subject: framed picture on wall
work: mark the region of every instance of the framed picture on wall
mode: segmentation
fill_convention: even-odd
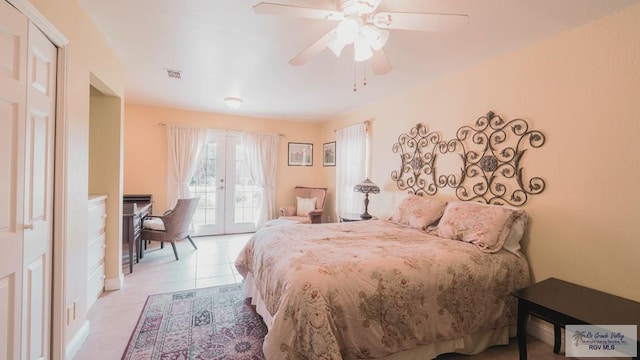
[[[313,144],[307,143],[300,143],[288,142],[288,166],[313,166]]]
[[[336,164],[336,142],[330,142],[328,143],[324,143],[323,146],[323,166],[335,166]]]

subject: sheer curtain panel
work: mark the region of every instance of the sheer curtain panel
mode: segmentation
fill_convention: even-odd
[[[200,152],[206,142],[207,130],[203,128],[190,128],[167,124],[167,130],[168,152],[168,180],[167,209],[172,209],[180,198],[187,198],[191,197],[189,187],[189,183],[194,174],[195,170],[197,166]]]
[[[277,162],[278,155],[279,135],[270,134],[248,133],[243,133],[242,139],[250,175],[253,181],[261,190],[262,194],[257,217],[254,221],[257,229],[262,227],[266,221],[270,220],[276,217],[275,194]]]
[[[366,177],[366,160],[367,152],[366,148],[367,140],[366,125],[363,123],[344,128],[336,131],[336,215],[351,213],[361,213],[363,204],[360,194],[354,192],[354,186]]]

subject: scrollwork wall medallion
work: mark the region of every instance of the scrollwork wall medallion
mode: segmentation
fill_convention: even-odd
[[[506,122],[492,111],[476,120],[473,126],[463,126],[457,130],[455,139],[441,142],[439,133],[429,132],[426,125],[418,124],[407,134],[401,134],[397,143],[393,145],[393,153],[401,153],[401,170],[392,172],[392,178],[402,190],[409,189],[410,193],[421,195],[425,194],[432,195],[440,188],[447,186],[455,188],[456,195],[460,200],[475,201],[492,204],[507,204],[519,207],[525,203],[530,195],[539,194],[545,189],[546,183],[541,177],[525,178],[522,160],[526,150],[543,146],[546,138],[539,130],[531,130],[528,123],[522,119],[516,119]],[[436,174],[437,158],[438,154],[458,153],[462,161],[462,166],[458,174]]]
[[[396,182],[398,187],[402,190],[409,190],[409,193],[419,195],[427,194],[432,195],[437,192],[437,187],[435,181],[434,163],[436,146],[440,141],[440,135],[434,132],[430,132],[427,126],[423,124],[418,124],[408,132],[400,135],[397,143],[393,145],[392,149],[394,153],[399,153],[401,160],[401,167],[399,171],[397,170],[392,171],[391,178]]]

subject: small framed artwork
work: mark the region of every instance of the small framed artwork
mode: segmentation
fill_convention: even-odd
[[[288,166],[313,166],[313,144],[309,143],[300,143],[288,142]]]
[[[323,166],[335,166],[336,164],[336,142],[334,141],[335,142],[324,143],[323,146]]]

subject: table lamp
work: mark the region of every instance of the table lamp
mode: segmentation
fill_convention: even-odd
[[[356,192],[365,193],[365,198],[364,202],[365,208],[364,213],[360,215],[361,219],[367,220],[373,218],[368,212],[368,207],[369,201],[368,197],[369,193],[376,194],[380,192],[380,188],[375,184],[367,177],[365,180],[355,185],[354,190]]]

